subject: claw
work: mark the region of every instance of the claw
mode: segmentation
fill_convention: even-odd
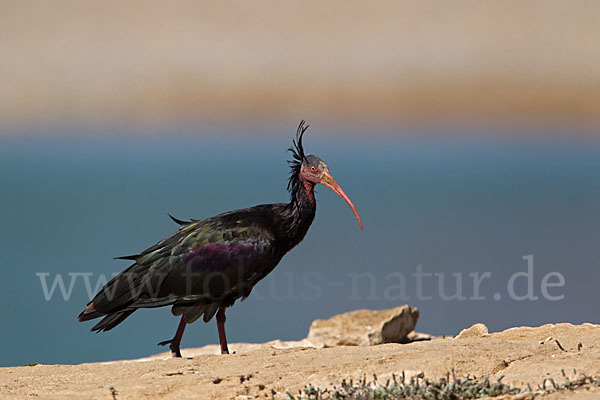
[[[181,358],[182,356],[180,350],[180,344],[183,333],[186,323],[185,314],[182,317],[174,338],[169,340],[158,343],[158,346],[164,346],[168,344],[171,351],[173,357]]]
[[[158,343],[158,346],[164,346],[168,344],[169,344],[169,348],[173,357],[180,358],[182,357],[180,350],[179,344],[180,344],[174,337],[173,339],[165,341]]]
[[[182,358],[182,357],[179,346],[178,344],[175,348],[175,346],[176,345],[172,344],[170,346],[172,357],[178,358]]]

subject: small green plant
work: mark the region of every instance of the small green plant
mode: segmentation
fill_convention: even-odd
[[[542,383],[538,387],[538,393],[543,394],[570,390],[571,391],[583,388],[596,387],[600,387],[600,377],[593,377],[585,374],[581,374],[577,377],[573,379],[569,378],[563,369],[561,369],[562,375],[565,380],[560,384],[551,378],[545,378]],[[578,372],[574,369],[573,373],[576,377]]]
[[[501,382],[502,377],[495,382],[490,382],[488,378],[478,380],[473,377],[459,378],[450,373],[438,380],[430,380],[421,375],[406,379],[404,373],[398,376],[394,375],[383,385],[378,382],[375,374],[372,380],[367,380],[366,376],[358,382],[343,380],[339,386],[332,389],[321,389],[312,385],[308,385],[297,396],[287,393],[290,399],[297,400],[399,400],[403,399],[444,400],[467,400],[511,394],[517,394],[523,392],[520,388],[512,387]]]
[[[416,400],[467,400],[506,395],[522,394],[529,398],[556,392],[577,390],[592,387],[600,387],[600,377],[594,377],[583,374],[578,374],[574,369],[573,374],[578,377],[573,379],[569,378],[563,369],[562,374],[565,382],[559,383],[550,378],[546,378],[537,388],[533,389],[530,385],[523,389],[502,383],[503,376],[494,382],[490,382],[489,378],[477,379],[475,377],[457,378],[452,370],[439,380],[429,380],[422,374],[406,379],[404,372],[400,375],[395,375],[383,385],[378,380],[375,374],[372,380],[367,380],[366,376],[356,382],[343,380],[339,386],[332,389],[321,389],[310,384],[295,396],[289,392],[285,392],[289,400],[401,400],[405,399]]]

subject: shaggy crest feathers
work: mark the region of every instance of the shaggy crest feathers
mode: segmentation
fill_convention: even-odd
[[[292,154],[293,160],[289,160],[288,163],[290,165],[291,171],[287,189],[291,192],[295,184],[299,182],[299,178],[300,170],[302,162],[306,160],[302,142],[304,133],[306,132],[310,125],[307,124],[305,120],[302,120],[298,126],[295,139],[293,141],[293,146],[287,149]]]
[[[304,133],[306,132],[310,125],[307,124],[305,120],[302,120],[299,125],[297,129],[296,136],[295,140],[293,140],[293,146],[288,149],[293,155],[294,159],[300,162],[304,161],[306,157],[305,156],[302,142]]]

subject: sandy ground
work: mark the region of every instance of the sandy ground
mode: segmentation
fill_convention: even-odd
[[[583,373],[594,376],[600,375],[600,326],[589,324],[578,325],[556,324],[533,328],[525,327],[514,328],[501,332],[459,339],[441,338],[407,344],[386,344],[368,347],[304,348],[276,349],[272,343],[261,345],[230,345],[236,354],[229,355],[203,354],[216,351],[216,347],[183,350],[184,359],[169,359],[159,355],[149,359],[75,365],[46,365],[0,368],[0,397],[14,399],[36,398],[41,399],[111,399],[110,384],[117,390],[117,399],[230,399],[271,398],[273,392],[296,392],[310,382],[324,388],[338,383],[344,378],[377,374],[379,381],[384,381],[394,373],[405,371],[408,375],[422,372],[428,377],[437,379],[453,368],[458,376],[490,377],[493,381],[504,374],[503,382],[522,387],[529,385],[536,389],[546,378],[553,378],[558,384],[565,381],[562,371],[572,379]],[[550,399],[600,399],[600,388],[589,388],[550,394],[543,397]]]

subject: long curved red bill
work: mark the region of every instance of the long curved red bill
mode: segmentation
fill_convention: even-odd
[[[363,225],[360,217],[355,207],[352,202],[339,185],[331,175],[326,168],[321,178],[320,183],[329,188],[345,200],[352,210],[359,224],[361,230],[363,229]]]

